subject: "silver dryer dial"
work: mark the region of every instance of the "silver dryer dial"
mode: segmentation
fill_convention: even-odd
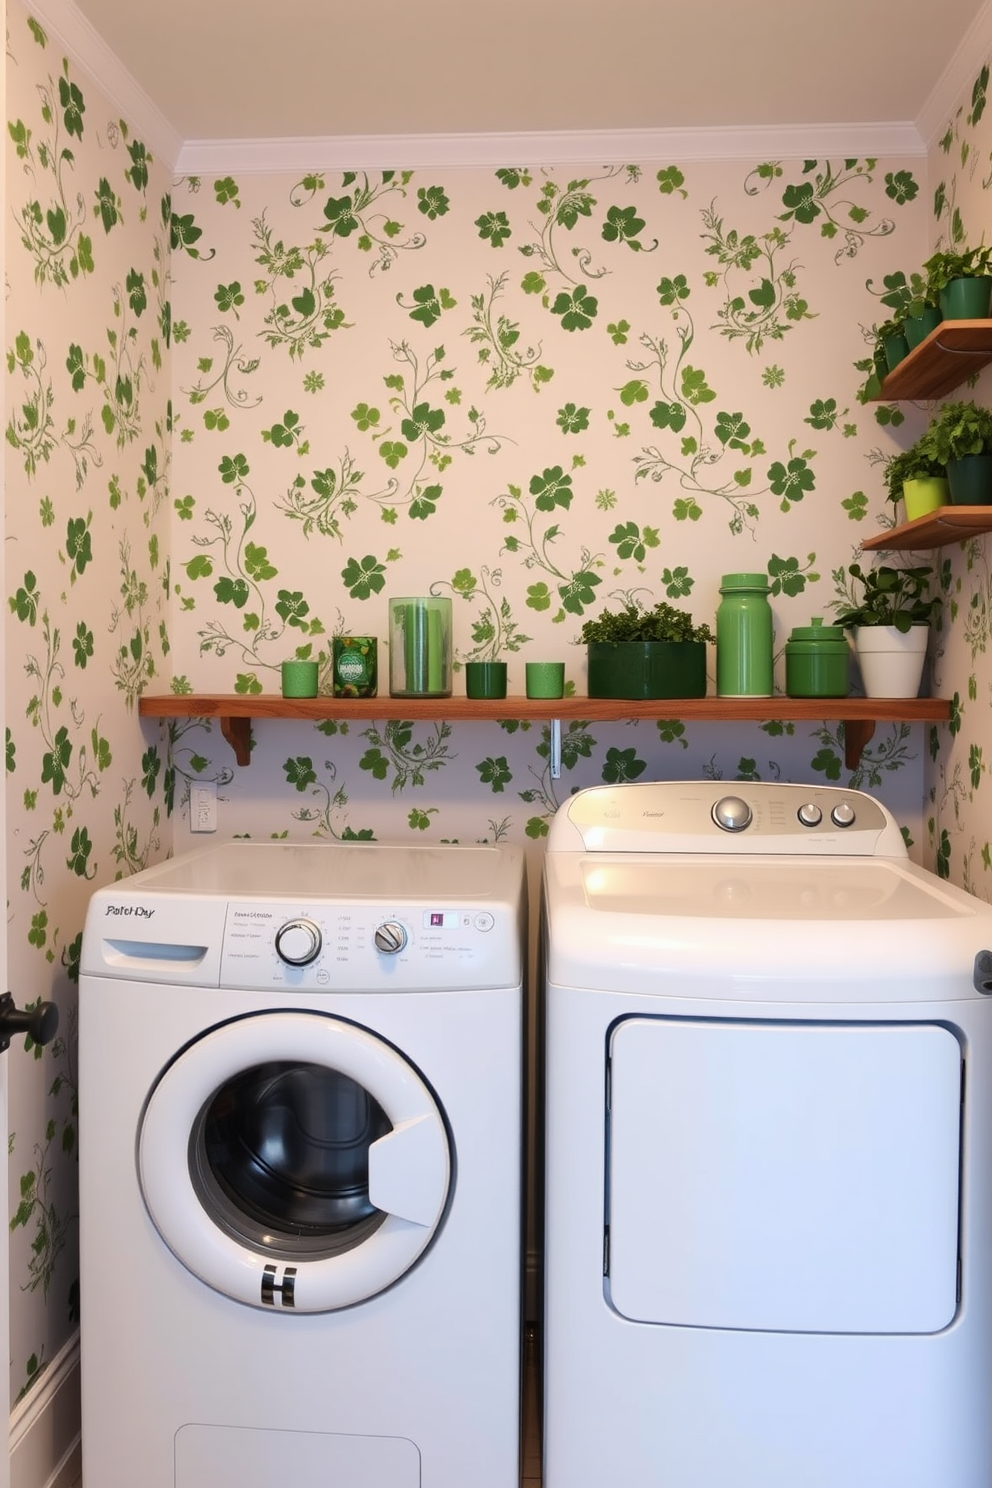
[[[408,942],[408,934],[405,926],[398,921],[393,920],[384,922],[378,926],[373,935],[373,942],[377,950],[384,955],[396,955],[404,950]]]
[[[281,960],[291,966],[306,966],[315,960],[320,952],[322,944],[322,935],[319,926],[311,920],[301,917],[284,922],[275,935],[275,949]]]
[[[712,809],[712,818],[716,825],[725,831],[737,833],[746,829],[752,821],[752,811],[747,802],[737,796],[725,796],[716,802]]]

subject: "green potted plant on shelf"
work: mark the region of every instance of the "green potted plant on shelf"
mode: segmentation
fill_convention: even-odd
[[[930,595],[930,581],[933,571],[928,565],[898,568],[883,564],[866,571],[856,562],[847,568],[851,583],[843,601],[838,602],[837,624],[851,630],[866,695],[872,698],[917,697],[924,667],[930,624],[940,599]]]
[[[589,697],[632,699],[705,697],[706,693],[706,644],[716,640],[708,624],[695,624],[690,614],[662,601],[649,610],[630,600],[618,611],[606,610],[583,624],[579,640],[587,646]]]
[[[954,402],[943,405],[932,420],[925,436],[936,459],[946,467],[952,503],[968,505],[986,505],[992,503],[992,410],[970,402]]]
[[[944,465],[935,452],[929,428],[911,447],[892,456],[886,461],[885,478],[888,500],[894,504],[903,499],[907,519],[912,520],[935,510],[949,501],[949,486]]]
[[[945,319],[984,319],[988,317],[992,292],[992,249],[984,245],[959,251],[938,251],[924,263],[923,269],[926,276],[928,297],[938,304]]]

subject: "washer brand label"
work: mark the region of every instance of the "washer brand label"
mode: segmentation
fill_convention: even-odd
[[[266,1306],[280,1305],[285,1308],[293,1308],[295,1304],[295,1289],[297,1268],[292,1266],[285,1267],[280,1282],[276,1265],[266,1264],[261,1279],[261,1303]],[[277,1294],[280,1300],[278,1304],[276,1300]]]
[[[150,919],[155,915],[155,910],[140,905],[120,904],[108,904],[105,910],[105,915]]]

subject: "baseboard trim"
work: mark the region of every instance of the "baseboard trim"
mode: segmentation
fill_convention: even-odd
[[[12,1410],[10,1418],[10,1488],[70,1488],[81,1476],[81,1422],[78,1330],[46,1368],[40,1381]]]

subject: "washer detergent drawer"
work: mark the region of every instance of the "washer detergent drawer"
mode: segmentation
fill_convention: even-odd
[[[607,1220],[609,1228],[608,1296],[619,1313],[635,1321],[712,1328],[844,1333],[932,1333],[951,1323],[957,1304],[962,1049],[952,1032],[935,1024],[776,1023],[631,1017],[617,1024],[611,1036]]]

